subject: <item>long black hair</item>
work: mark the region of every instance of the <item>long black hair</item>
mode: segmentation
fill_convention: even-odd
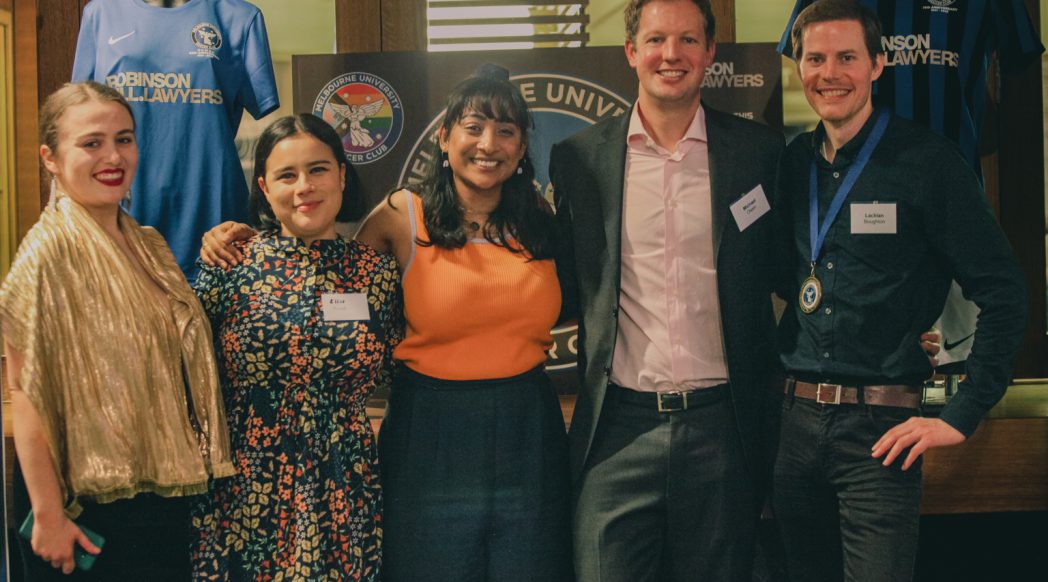
[[[534,184],[534,166],[526,152],[520,163],[521,173],[515,172],[502,184],[500,202],[489,216],[482,236],[491,243],[515,252],[526,252],[533,260],[553,257],[553,217],[548,205]],[[527,143],[527,132],[533,125],[526,102],[518,89],[510,83],[508,70],[491,64],[480,67],[475,74],[458,84],[447,97],[445,115],[441,126],[446,136],[466,112],[474,111],[499,122],[512,123],[520,129],[522,142]],[[456,194],[452,169],[438,162],[431,165],[421,184],[400,186],[417,192],[422,201],[424,221],[430,240],[416,240],[419,245],[453,249],[463,247],[469,240],[463,210]],[[431,140],[430,151],[433,160],[442,160],[438,140]],[[386,200],[392,205],[392,194]]]
[[[256,144],[253,175],[248,203],[248,221],[256,228],[264,230],[279,230],[281,225],[274,215],[271,205],[259,185],[259,179],[265,177],[267,162],[275,146],[284,139],[301,134],[309,135],[319,140],[330,149],[339,167],[345,167],[345,184],[343,188],[341,206],[336,218],[337,222],[349,222],[358,220],[363,216],[364,202],[360,192],[360,184],[359,179],[346,157],[341,141],[336,131],[325,121],[311,114],[280,117],[263,130]]]

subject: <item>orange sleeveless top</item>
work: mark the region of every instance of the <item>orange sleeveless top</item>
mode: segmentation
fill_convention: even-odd
[[[407,327],[405,338],[395,350],[394,357],[421,374],[448,380],[474,380],[510,377],[527,371],[543,363],[552,344],[551,330],[560,311],[560,289],[553,260],[529,261],[526,254],[513,253],[481,238],[469,241],[462,249],[451,249],[415,244],[403,276],[404,310]],[[402,191],[409,206],[413,240],[428,240],[420,198],[413,193]]]

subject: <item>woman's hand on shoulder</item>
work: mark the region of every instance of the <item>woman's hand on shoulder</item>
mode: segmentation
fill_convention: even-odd
[[[89,553],[97,555],[102,550],[94,545],[78,526],[70,520],[59,510],[54,516],[43,515],[35,516],[31,538],[31,545],[33,552],[56,568],[61,570],[64,574],[70,574],[75,567],[74,554],[74,548],[77,543]]]
[[[226,221],[207,231],[202,238],[202,244],[200,252],[200,259],[206,264],[213,267],[218,266],[224,269],[237,265],[243,258],[239,250],[233,246],[233,242],[250,238],[257,233],[248,225],[231,221]]]

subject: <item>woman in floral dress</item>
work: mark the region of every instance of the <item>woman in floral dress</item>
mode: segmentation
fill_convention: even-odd
[[[236,475],[213,485],[209,503],[193,515],[198,535],[193,547],[194,578],[208,580],[376,580],[381,559],[382,509],[375,440],[365,408],[366,399],[390,363],[390,354],[402,335],[398,269],[392,257],[336,235],[334,221],[353,219],[349,169],[338,135],[323,121],[309,114],[279,119],[265,130],[257,145],[250,214],[257,217],[260,234],[236,244],[244,259],[228,270],[204,266],[197,282],[197,292],[212,322],[223,383]]]

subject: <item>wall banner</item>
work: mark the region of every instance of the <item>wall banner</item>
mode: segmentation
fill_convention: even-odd
[[[627,113],[637,94],[637,77],[628,65],[621,46],[517,51],[453,53],[406,52],[295,56],[292,61],[294,111],[314,114],[328,121],[340,133],[347,156],[360,176],[368,209],[399,185],[417,183],[436,161],[428,149],[443,116],[443,101],[452,88],[482,64],[489,62],[505,67],[530,106],[536,127],[529,135],[529,152],[535,165],[539,189],[551,198],[547,168],[551,145],[596,122]],[[773,43],[718,44],[715,63],[708,69],[701,94],[708,105],[782,129],[781,59]],[[576,326],[554,330],[555,343],[546,366],[561,393],[575,392]]]

